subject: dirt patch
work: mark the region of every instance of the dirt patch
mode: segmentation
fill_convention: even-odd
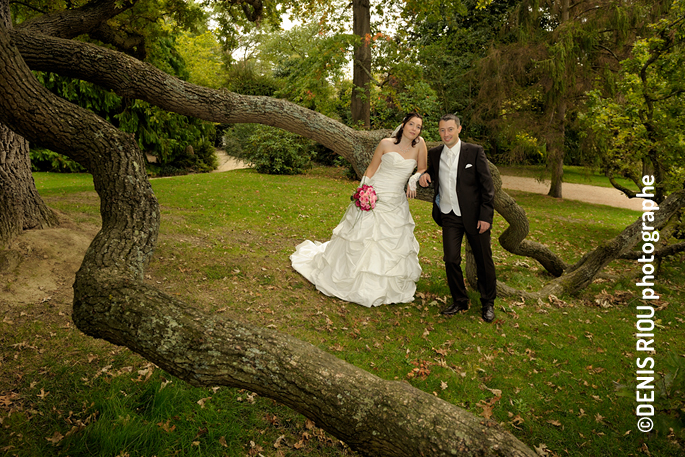
[[[0,294],[0,314],[6,317],[25,308],[29,305],[47,302],[70,306],[73,299],[73,291],[72,287],[76,273],[80,266],[87,248],[98,231],[98,227],[92,226],[76,225],[64,216],[60,216],[60,227],[43,230],[34,230],[26,231],[19,236],[6,251],[0,253]]]

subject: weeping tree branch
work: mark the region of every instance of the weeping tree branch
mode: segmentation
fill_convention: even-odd
[[[535,456],[534,452],[495,424],[483,420],[455,406],[401,382],[385,381],[295,338],[265,329],[248,326],[216,316],[206,316],[190,306],[144,283],[143,274],[155,246],[159,228],[159,206],[146,175],[143,156],[133,139],[90,112],[74,106],[48,92],[34,78],[18,52],[10,43],[6,29],[0,26],[0,120],[28,139],[40,139],[42,144],[77,161],[91,172],[101,203],[102,228],[88,248],[74,285],[74,323],[86,334],[129,347],[171,373],[197,386],[224,385],[249,389],[287,404],[363,454],[378,456]],[[227,117],[236,116],[242,108],[264,121],[266,100],[244,101],[216,96]],[[207,94],[196,87],[183,86],[175,90],[187,90],[185,103]],[[304,114],[297,112],[293,118],[298,119]]]

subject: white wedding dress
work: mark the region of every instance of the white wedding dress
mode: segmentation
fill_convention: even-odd
[[[307,240],[297,246],[296,251],[290,257],[293,268],[316,286],[324,294],[369,307],[393,303],[413,302],[416,284],[422,272],[418,259],[419,245],[413,233],[415,225],[411,215],[404,187],[416,166],[415,159],[404,159],[397,151],[383,154],[379,168],[371,179],[365,183],[374,186],[378,199],[374,210],[362,211],[351,203],[339,225],[334,229],[331,240],[324,243]]]

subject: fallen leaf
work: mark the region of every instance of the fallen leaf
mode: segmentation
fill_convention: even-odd
[[[213,397],[205,397],[207,398],[203,398],[197,401],[197,405],[198,404],[203,408],[205,407],[205,403]]]
[[[534,446],[536,452],[539,456],[544,457],[550,455],[547,448],[546,444],[542,443],[541,442],[540,446]]]
[[[280,435],[276,440],[273,446],[275,447],[273,448],[278,448],[281,446],[281,442],[284,438],[285,440],[285,435]]]
[[[560,421],[556,420],[548,420],[547,423],[558,427],[562,425]]]
[[[446,390],[448,388],[448,384],[446,382],[442,381],[441,380],[440,386],[442,390]]]
[[[60,432],[56,431],[53,435],[52,437],[48,438],[46,437],[45,439],[55,445],[61,441],[64,437]]]
[[[157,423],[156,425],[157,425],[163,430],[168,433],[169,433],[173,432],[176,428],[176,426],[170,424],[170,420],[167,420],[166,423],[162,422]]]
[[[484,385],[482,385],[482,388],[489,391],[495,395],[497,397],[501,397],[502,395],[502,391],[499,389],[491,389]]]

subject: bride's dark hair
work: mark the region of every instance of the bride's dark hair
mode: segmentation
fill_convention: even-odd
[[[422,116],[415,112],[412,112],[407,114],[404,118],[398,131],[394,136],[395,140],[395,144],[399,144],[401,140],[403,132],[404,125],[410,120],[415,117],[423,120]],[[420,134],[419,136],[412,140],[412,148],[418,143]],[[423,124],[421,128],[422,131]]]

